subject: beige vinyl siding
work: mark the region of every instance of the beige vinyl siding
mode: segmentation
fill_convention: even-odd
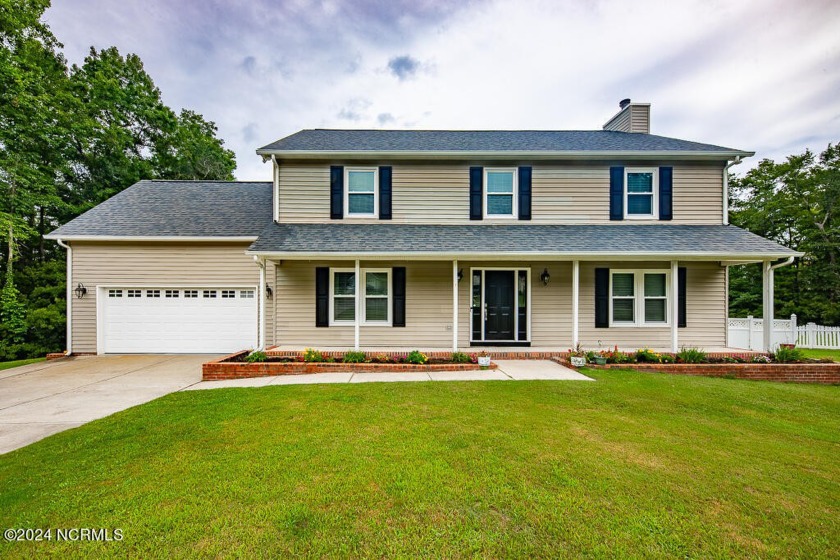
[[[630,105],[630,126],[629,131],[633,133],[649,133],[650,129],[650,106],[640,105]]]
[[[252,257],[246,256],[247,243],[215,244],[191,243],[89,243],[73,242],[73,284],[83,283],[89,290],[83,299],[74,298],[72,304],[73,351],[81,353],[97,352],[96,307],[97,285],[166,287],[179,285],[256,287],[259,283],[259,269]],[[268,321],[266,340],[273,340],[273,321]],[[269,286],[273,281],[273,267],[267,266]]]
[[[450,262],[361,262],[362,267],[389,268],[395,266],[406,266],[406,328],[360,326],[361,347],[376,348],[398,347],[407,348],[452,348],[452,266]],[[470,340],[471,268],[531,268],[531,342],[533,347],[568,349],[572,342],[571,262],[554,262],[502,263],[459,261],[458,266],[465,273],[459,285],[459,348],[469,348]],[[354,326],[315,328],[315,266],[353,268],[353,261],[310,262],[285,261],[277,270],[276,343],[285,346],[335,348],[351,348],[354,344]],[[687,268],[687,327],[679,330],[681,345],[717,348],[725,346],[726,311],[725,270],[715,263],[683,263]],[[582,345],[592,349],[612,347],[633,348],[649,346],[662,350],[670,349],[671,327],[594,329],[594,269],[597,265],[618,268],[653,268],[669,270],[669,263],[581,263],[580,290],[580,333]],[[543,285],[539,275],[547,268],[552,278],[548,286]]]
[[[726,341],[726,302],[725,270],[716,263],[680,263],[686,270],[686,287],[687,327],[679,329],[679,345],[706,348],[723,348]],[[621,348],[637,348],[649,346],[659,350],[671,350],[671,327],[628,327],[594,328],[594,280],[596,267],[606,267],[612,269],[650,269],[670,272],[670,264],[666,262],[612,263],[580,263],[580,340],[582,345],[588,348],[611,347],[617,345]]]
[[[723,176],[723,165],[685,165],[674,166],[673,179],[673,224],[703,224],[707,225],[722,224]]]
[[[627,108],[626,110],[622,110],[603,126],[604,130],[626,132],[630,132],[631,122],[630,114],[631,108]]]
[[[394,163],[392,167],[392,223],[421,224],[485,224],[494,222],[489,219],[478,222],[469,220],[469,163]],[[605,163],[582,164],[557,162],[549,164],[532,164],[532,223],[579,224],[609,224],[609,165]],[[330,219],[330,164],[320,163],[282,163],[279,167],[279,216],[282,223],[339,223]],[[722,224],[722,165],[679,163],[674,166],[674,217],[671,224]],[[341,223],[380,223],[376,218],[345,218]],[[658,220],[634,220],[632,224],[659,224]],[[503,223],[529,223],[508,219],[495,221]],[[658,164],[626,164],[650,167]],[[377,165],[372,163],[354,164],[361,166]]]

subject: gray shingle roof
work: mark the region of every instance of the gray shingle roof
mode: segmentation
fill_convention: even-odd
[[[303,151],[354,152],[509,152],[625,152],[629,151],[660,152],[725,153],[747,155],[751,153],[718,146],[648,134],[611,131],[540,131],[532,130],[518,131],[396,130],[345,130],[314,129],[300,131],[256,150],[258,154]]]
[[[162,236],[185,237],[256,237],[272,220],[271,182],[179,181],[144,180],[135,184],[52,232],[48,238],[70,238],[76,236],[158,237]]]
[[[330,223],[326,224],[270,224],[248,250],[259,253],[344,253],[469,254],[571,255],[636,253],[641,254],[719,255],[760,256],[778,258],[798,254],[790,249],[734,226],[714,225],[638,225],[626,224],[604,225],[434,225],[369,224]]]

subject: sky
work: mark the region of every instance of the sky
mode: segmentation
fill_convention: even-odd
[[[271,180],[270,168],[254,150],[304,128],[495,129],[599,129],[617,110],[620,99],[651,103],[651,133],[757,152],[755,156],[732,171],[744,172],[763,158],[779,160],[808,148],[817,153],[840,140],[840,3],[836,0],[620,0],[414,1],[251,0],[244,2],[205,0],[56,0],[43,17],[63,45],[68,62],[81,64],[91,46],[138,54],[169,107],[193,109],[217,124],[220,136],[237,155],[237,180]]]

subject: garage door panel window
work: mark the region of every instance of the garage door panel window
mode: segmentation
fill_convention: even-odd
[[[127,297],[132,298],[140,298],[142,293],[141,290],[128,290],[127,293]]]
[[[255,297],[254,293],[255,294],[254,290],[243,290],[241,291],[240,292],[240,298],[251,299]]]
[[[122,290],[120,290],[110,289],[108,292],[108,296],[112,298],[115,298],[122,297],[123,293]]]
[[[146,297],[151,298],[159,298],[160,296],[160,290],[147,290],[146,293]]]
[[[236,296],[236,291],[234,290],[222,290],[221,293],[221,297],[224,299],[228,299],[235,298]]]
[[[184,290],[184,298],[198,298],[198,291],[196,290]]]
[[[217,294],[216,290],[204,290],[203,293],[203,297],[206,298],[216,298]]]
[[[168,298],[178,298],[180,294],[179,290],[174,290],[169,289],[165,290],[165,297]]]

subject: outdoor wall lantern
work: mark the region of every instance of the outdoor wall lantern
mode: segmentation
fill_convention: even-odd
[[[458,270],[457,275],[457,280],[459,284],[463,277],[463,268],[462,268]]]
[[[546,267],[540,276],[540,278],[545,286],[549,285],[550,280],[550,276],[549,272]]]
[[[266,296],[269,300],[273,298],[273,291],[271,287],[270,286],[266,286]]]
[[[75,289],[74,291],[77,298],[81,299],[85,296],[87,292],[87,288],[81,283],[79,283]]]

